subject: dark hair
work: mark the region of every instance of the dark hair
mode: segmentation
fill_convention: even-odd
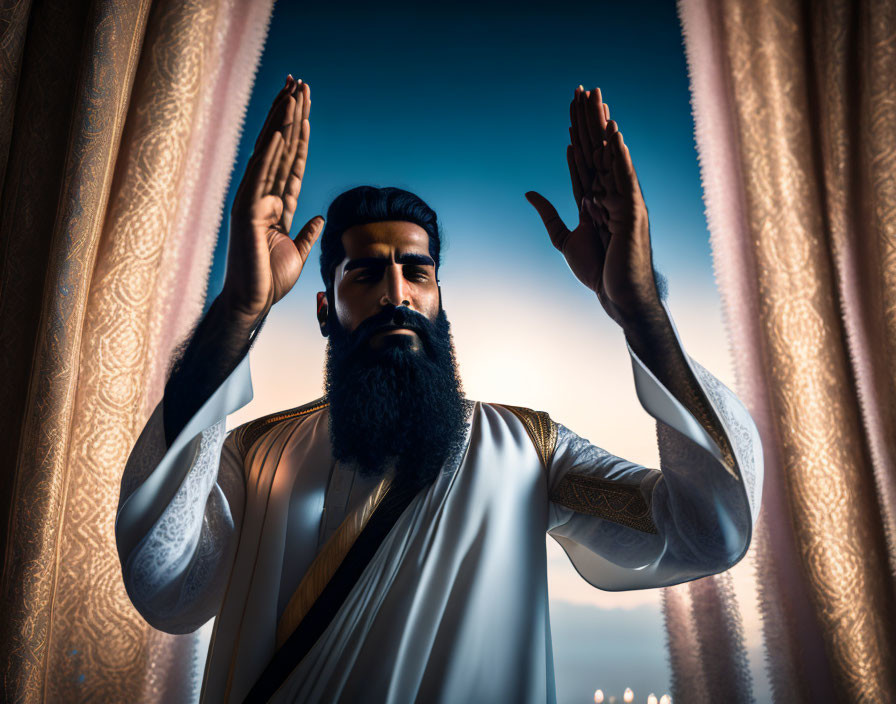
[[[320,271],[328,296],[331,296],[335,269],[346,256],[341,237],[345,230],[356,225],[385,221],[407,221],[418,225],[429,234],[429,252],[435,263],[436,275],[440,264],[441,233],[436,214],[418,195],[395,187],[358,186],[337,196],[328,207],[325,227],[321,236]]]

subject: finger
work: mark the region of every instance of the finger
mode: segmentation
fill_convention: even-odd
[[[284,125],[285,131],[284,150],[276,166],[276,171],[271,192],[275,195],[282,196],[284,191],[286,182],[297,150],[301,125],[297,123],[297,116],[298,102],[290,95],[290,110],[288,114],[288,122]]]
[[[585,105],[586,99],[584,91],[580,85],[576,93],[575,116],[576,114],[576,128],[584,159],[586,166],[590,169],[594,167],[591,161],[591,154],[593,150],[590,136],[587,129],[585,111]]]
[[[272,194],[272,188],[278,166],[281,160],[285,145],[285,141],[282,132],[278,131],[277,133],[280,137],[276,151],[265,175],[264,190],[264,195]]]
[[[537,211],[543,222],[554,246],[562,252],[562,248],[569,234],[569,230],[565,225],[555,209],[548,200],[536,192],[530,191],[524,195]]]
[[[577,209],[580,208],[584,194],[579,172],[574,159],[574,149],[571,145],[567,147],[567,161],[569,170],[573,193]]]
[[[593,171],[586,164],[582,149],[573,149],[573,156],[575,165],[580,178],[581,190],[584,197],[590,196],[592,192],[591,178],[587,175]],[[577,210],[581,208],[581,198],[577,203]]]
[[[311,98],[310,85],[304,83],[301,87],[303,97],[302,98],[303,104],[302,115],[302,119],[306,120],[310,118],[310,112]]]
[[[640,195],[640,185],[637,173],[634,167],[629,148],[625,143],[620,132],[619,138],[620,154],[623,169],[624,168],[627,178],[633,193]]]
[[[571,125],[569,129],[570,140],[570,144],[573,148],[577,150],[582,149],[578,137],[577,128]]]
[[[604,103],[603,105],[604,117],[605,121],[609,122],[610,118],[610,110],[608,104]]]
[[[246,182],[252,185],[252,200],[257,201],[266,193],[265,188],[266,176],[277,153],[278,148],[282,146],[282,135],[278,132],[274,132],[267,144],[265,149],[260,158],[254,161],[254,165],[251,161],[245,176]]]
[[[603,164],[608,163],[606,155],[606,146],[602,144],[595,149],[593,156],[593,161],[595,165],[594,175],[592,183],[592,195],[601,201],[611,189],[612,185],[609,181],[610,169]]]
[[[573,99],[570,103],[570,126],[569,130],[570,136],[570,142],[574,149],[581,150],[582,146],[579,134],[578,123],[578,116],[576,106],[576,98],[575,95]]]
[[[265,136],[270,128],[273,117],[280,108],[283,101],[289,95],[291,88],[291,84],[288,80],[287,83],[278,93],[272,102],[271,108],[266,116],[265,121],[256,139],[253,151],[257,150],[262,143]]]
[[[617,132],[613,135],[611,146],[613,153],[613,169],[618,192],[622,194],[634,192],[635,182],[633,178],[634,171],[628,151],[623,142],[622,136],[621,132]]]
[[[288,81],[287,85],[282,88],[275,98],[263,125],[260,131],[253,148],[253,152],[257,152],[264,139],[270,127],[273,117],[281,107],[283,101],[289,94],[292,87]]]
[[[303,176],[307,159],[310,134],[310,85],[304,83],[297,87],[296,96],[300,103],[297,107],[297,114],[301,114],[301,118],[297,125],[297,133],[298,139],[290,164],[290,170],[282,194],[285,202],[283,224],[288,233],[297,202],[303,180]]]
[[[597,173],[605,190],[609,192],[617,190],[613,173],[613,163],[614,153],[612,149],[607,147],[612,143],[613,136],[618,133],[618,126],[612,119],[607,125],[605,143],[600,147],[601,157],[596,166]]]
[[[307,160],[310,135],[310,123],[308,119],[303,119],[301,126],[299,141],[292,167],[283,192],[284,208],[283,215],[281,222],[286,231],[289,231],[303,182],[304,173]]]
[[[579,113],[577,105],[577,96],[570,102],[570,126],[569,130],[570,136],[570,142],[576,152],[583,152],[585,148],[581,138]],[[585,186],[589,177],[590,168],[584,168],[579,173],[583,187]],[[583,162],[587,167],[587,162]]]
[[[293,241],[300,254],[303,262],[306,261],[314,244],[322,233],[325,222],[323,216],[317,215],[306,223],[301,229]]]
[[[250,163],[254,160],[259,160],[263,158],[265,147],[272,134],[281,131],[281,127],[288,117],[287,111],[289,107],[289,97],[287,93],[285,98],[280,100],[272,111],[265,131],[259,135],[259,141],[258,146],[250,158]],[[281,137],[285,136],[281,133]]]
[[[582,166],[575,166],[575,177],[578,181],[577,186],[579,192],[583,195],[590,192],[590,171],[585,164],[584,160],[581,155],[582,148],[577,135],[577,131],[570,127],[571,147],[567,149],[567,158],[573,160],[573,165],[580,164]],[[577,196],[577,210],[580,206],[581,196]],[[580,154],[577,163],[575,154]]]
[[[634,167],[629,148],[625,143],[620,132],[619,138],[620,160],[621,164],[620,168],[624,173],[627,186],[634,202],[643,204],[643,197],[637,173]]]
[[[585,104],[587,100],[587,95],[582,86],[578,86],[576,96],[576,129],[579,142],[585,163],[589,171],[593,166],[590,157],[587,153],[592,152],[591,140],[587,128],[587,119],[585,113]]]
[[[289,148],[287,152],[286,173],[283,180],[285,181],[289,174],[297,154],[302,136],[302,125],[303,119],[307,119],[307,113],[304,86],[300,80],[293,92],[293,96],[296,100],[296,104],[291,125]]]
[[[596,88],[590,92],[585,103],[584,110],[587,123],[587,128],[590,138],[593,152],[594,146],[600,144],[604,138],[606,126],[606,121],[599,88]]]

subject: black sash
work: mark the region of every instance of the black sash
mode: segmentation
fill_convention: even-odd
[[[295,630],[277,651],[244,700],[244,704],[264,704],[271,698],[317,641],[338,611],[365,568],[401,514],[417,493],[417,488],[392,484],[321,594],[308,611]]]

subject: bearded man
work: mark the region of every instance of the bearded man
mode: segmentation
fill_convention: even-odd
[[[598,91],[575,90],[567,156],[580,223],[570,232],[543,196],[526,193],[571,269],[625,333],[641,405],[659,421],[663,471],[625,461],[592,444],[541,411],[464,398],[438,280],[440,237],[436,213],[416,196],[400,189],[357,187],[333,200],[326,222],[318,216],[289,238],[308,151],[310,88],[290,77],[272,107],[234,201],[225,287],[191,337],[129,459],[122,482],[116,534],[127,592],[148,623],[169,633],[189,633],[216,616],[202,691],[203,702],[554,702],[555,696],[547,594],[545,531],[560,543],[583,578],[599,589],[618,590],[666,586],[721,572],[744,557],[758,515],[762,481],[761,445],[751,417],[733,394],[685,353],[655,279],[646,210],[628,150]],[[325,397],[225,432],[225,417],[252,399],[247,353],[271,307],[293,287],[318,237],[325,290],[317,293],[317,315],[327,346]]]

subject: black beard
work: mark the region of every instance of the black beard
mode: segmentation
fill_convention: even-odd
[[[325,386],[329,404],[329,430],[334,458],[356,464],[362,476],[381,476],[390,462],[395,461],[395,483],[418,489],[431,484],[446,462],[464,449],[470,408],[464,398],[447,317],[441,307],[435,322],[408,308],[390,305],[348,333],[332,313],[329,318],[329,342],[327,348]],[[422,344],[422,349],[411,349],[415,342],[412,335],[401,333],[386,335],[379,340],[383,347],[377,351],[369,346],[369,339],[381,326],[396,324],[415,330]]]

